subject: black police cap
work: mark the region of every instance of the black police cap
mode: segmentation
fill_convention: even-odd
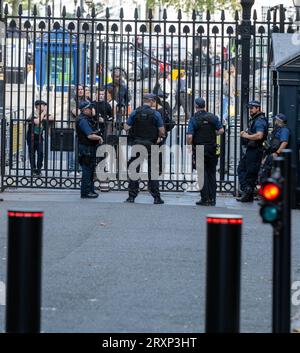
[[[92,102],[88,101],[82,101],[79,105],[79,109],[81,110],[85,109],[90,108],[92,109],[94,106]]]
[[[261,102],[260,102],[257,100],[253,100],[249,102],[247,106],[248,108],[257,107],[255,108],[260,108],[261,106]]]
[[[206,104],[205,100],[201,97],[197,98],[195,100],[195,105],[199,107],[200,108],[205,108]]]
[[[281,121],[285,123],[287,123],[287,119],[288,120],[286,116],[287,115],[285,115],[281,113],[278,114],[273,117],[273,118]]]
[[[146,93],[143,95],[143,99],[147,100],[151,100],[155,101],[156,99],[156,95],[152,93]]]
[[[34,104],[35,106],[42,105],[48,105],[46,104],[48,103],[43,100],[36,100]]]

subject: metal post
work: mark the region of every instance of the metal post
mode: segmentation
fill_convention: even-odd
[[[84,6],[84,0],[80,0],[80,7],[81,13],[83,16],[84,11],[85,13]]]
[[[291,223],[292,189],[292,150],[289,149],[282,152],[284,159],[284,197],[283,220],[283,236],[281,240],[282,258],[282,277],[281,275],[282,293],[281,319],[282,332],[290,333],[290,318],[291,310],[290,306],[291,300],[291,292],[290,294],[291,287]]]
[[[1,148],[0,158],[1,156],[0,167],[0,179],[1,183],[0,188],[0,192],[3,192],[4,190],[3,180],[5,172],[5,166],[6,160],[5,156],[6,148],[6,121],[5,117],[3,113],[3,109],[2,108],[1,115],[1,134],[0,138]]]
[[[281,257],[280,261],[281,265],[280,278],[280,287],[281,291],[280,296],[280,333],[290,333],[291,309],[290,305],[291,301],[291,227],[291,187],[292,183],[291,179],[292,155],[292,150],[283,150],[282,154],[284,158],[283,171],[284,182],[283,191],[283,202],[282,225],[282,231],[279,242],[280,242]]]
[[[279,221],[274,225],[273,236],[273,333],[290,333],[290,303],[291,297],[290,293],[291,287],[291,154],[291,150],[286,150],[282,155],[286,158],[281,157],[274,159],[275,172],[280,170],[280,174],[283,178],[283,191],[281,211],[281,216]]]
[[[207,215],[207,256],[206,301],[206,333],[235,333],[239,332],[240,313],[240,282],[241,260],[241,235],[243,219],[241,215]]]
[[[249,88],[250,66],[250,58],[251,32],[252,28],[251,23],[251,9],[254,4],[254,0],[241,0],[242,12],[242,21],[239,27],[239,33],[241,37],[241,41],[242,55],[241,59],[242,63],[241,82],[241,119],[240,117],[241,130],[244,130],[247,125],[248,119],[248,110],[247,106],[249,99]]]
[[[3,184],[3,180],[5,172],[5,163],[6,141],[6,130],[5,107],[5,51],[5,47],[6,27],[4,21],[3,14],[3,2],[4,1],[0,0],[0,121],[1,127],[0,142],[1,146],[0,151],[0,159],[1,157],[0,166],[0,192],[4,192]],[[4,201],[1,197],[0,201]]]
[[[28,17],[30,17],[31,13],[30,14],[31,8],[31,0],[28,0]]]
[[[281,255],[280,257],[281,252],[280,250],[281,242],[280,238],[282,238],[282,221],[280,220],[277,224],[273,226],[273,293],[272,312],[273,310],[272,317],[272,327],[273,325],[272,333],[279,333],[280,331],[280,281]],[[278,171],[282,175],[284,161],[282,157],[274,158],[274,169],[278,178]]]
[[[223,127],[225,133],[220,136],[220,176],[220,180],[225,180],[225,163],[226,145],[226,127],[224,124]],[[229,133],[230,126],[230,117],[229,119],[229,125],[228,132],[229,136],[228,137],[228,141],[231,141],[229,140],[230,132]],[[228,167],[228,176],[230,167],[228,164],[227,169]]]
[[[42,230],[43,212],[38,212],[8,211],[8,245],[7,268],[6,307],[6,332],[13,333],[36,333],[40,332],[40,317],[41,295],[41,268],[42,246]]]
[[[284,33],[285,31],[285,13],[286,9],[285,9],[283,4],[280,4],[279,7],[279,11],[280,27],[280,33]]]

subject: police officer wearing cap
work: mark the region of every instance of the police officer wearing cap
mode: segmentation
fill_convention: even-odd
[[[219,118],[213,114],[206,111],[206,104],[204,98],[197,98],[195,101],[196,114],[189,120],[187,135],[187,143],[193,146],[193,159],[195,162],[195,153],[197,145],[204,145],[204,185],[200,193],[201,195],[201,200],[195,203],[196,205],[211,206],[215,206],[216,202],[216,191],[217,187],[216,182],[216,167],[218,158],[216,154],[216,136],[224,133],[224,129],[220,122]]]
[[[261,109],[261,103],[256,100],[248,102],[248,107],[250,111],[250,116],[248,128],[246,131],[241,131],[240,135],[241,137],[241,142],[243,146],[243,154],[238,167],[238,173],[240,188],[242,193],[241,197],[237,198],[237,201],[244,202],[253,202],[254,190],[256,186],[261,163],[263,155],[263,144],[268,134],[268,121]]]
[[[97,198],[99,195],[95,191],[93,178],[96,165],[96,154],[97,146],[103,143],[103,140],[96,128],[93,119],[93,113],[94,107],[92,103],[88,101],[84,101],[80,103],[79,108],[81,111],[76,123],[76,130],[78,138],[78,159],[82,169],[81,192],[81,198]]]
[[[280,156],[281,152],[288,147],[290,135],[290,131],[287,125],[287,118],[284,114],[280,113],[273,117],[274,124],[273,131],[269,135],[267,139],[264,143],[264,156],[263,161],[259,175],[259,182],[261,183],[265,181],[266,179],[270,177],[272,168],[273,158]]]
[[[161,115],[155,110],[156,104],[156,95],[149,93],[144,95],[143,100],[143,105],[132,112],[128,118],[124,126],[125,131],[132,130],[131,136],[133,140],[133,145],[138,144],[145,146],[147,148],[148,156],[148,178],[149,190],[154,199],[154,204],[162,204],[165,202],[160,198],[159,185],[159,180],[151,180],[151,145],[158,144],[164,137],[165,131],[163,121]],[[133,203],[139,192],[139,181],[129,179],[129,196],[125,202]],[[129,162],[130,164],[138,157],[132,157]],[[140,169],[138,166],[137,170],[139,173]]]

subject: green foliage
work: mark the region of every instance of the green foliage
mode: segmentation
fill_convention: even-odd
[[[27,10],[28,9],[28,0],[4,0],[4,3],[8,3],[11,6],[12,10],[12,15],[17,17],[18,13],[19,4],[23,4],[22,5],[23,10]],[[37,2],[38,1],[31,0],[29,3],[30,3],[30,7],[33,8],[35,2],[36,4]],[[43,1],[40,2],[43,3]]]
[[[95,12],[97,16],[99,14],[104,10],[106,3],[106,1],[102,1],[102,2],[95,0],[90,0],[90,2],[86,3],[88,7],[88,8],[90,12],[93,6],[95,8]]]
[[[240,7],[240,0],[147,0],[148,7],[153,8],[160,5],[167,7],[175,7],[176,9],[180,9],[189,14],[192,10],[200,11],[209,10],[212,12],[219,10],[238,10]]]

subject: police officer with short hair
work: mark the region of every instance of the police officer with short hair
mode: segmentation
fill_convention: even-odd
[[[123,128],[127,131],[131,129],[132,145],[140,144],[147,148],[148,156],[148,178],[149,190],[154,199],[154,204],[162,204],[165,202],[160,198],[159,185],[159,180],[151,180],[151,145],[159,144],[161,139],[164,138],[165,131],[163,121],[161,115],[155,110],[156,102],[156,95],[149,93],[144,95],[143,100],[143,105],[132,112]],[[125,202],[134,203],[139,191],[139,180],[129,180],[129,196]],[[138,157],[132,157],[129,162],[129,164],[134,161]],[[138,167],[136,171],[140,172],[140,167]]]
[[[250,111],[250,116],[248,128],[247,130],[240,133],[242,145],[244,146],[244,152],[238,166],[238,174],[240,186],[242,194],[240,198],[237,198],[237,201],[244,202],[253,202],[254,192],[256,186],[261,163],[263,155],[263,144],[268,134],[268,121],[261,109],[261,103],[256,100],[248,102],[248,107]]]
[[[81,193],[81,198],[97,198],[99,195],[95,192],[93,178],[96,165],[96,154],[97,146],[103,142],[102,138],[97,130],[93,120],[93,111],[94,107],[92,103],[88,101],[84,101],[80,103],[79,108],[81,111],[76,123],[76,130],[78,138],[78,156],[79,162],[82,168]]]
[[[196,205],[211,206],[215,206],[216,202],[216,191],[217,187],[216,182],[216,167],[218,159],[216,152],[216,136],[224,133],[224,130],[218,117],[211,113],[206,111],[206,104],[204,98],[197,98],[195,101],[196,114],[189,120],[187,135],[187,143],[193,146],[193,160],[195,160],[196,145],[204,145],[204,185],[200,193],[201,195],[201,200],[195,203]]]
[[[288,147],[290,135],[290,131],[287,125],[287,118],[284,114],[280,113],[273,117],[274,125],[273,131],[269,135],[267,139],[264,143],[264,156],[263,161],[259,175],[259,182],[261,183],[265,181],[266,179],[270,177],[273,163],[273,158],[280,156],[281,152]]]

